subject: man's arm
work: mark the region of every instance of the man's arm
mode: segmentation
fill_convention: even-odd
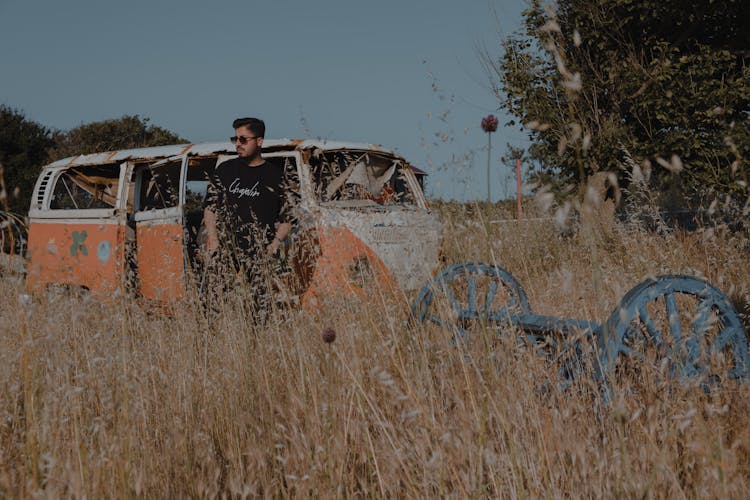
[[[206,245],[205,252],[207,257],[209,257],[215,253],[219,246],[216,220],[216,215],[211,208],[206,207],[204,210],[204,224],[206,232]]]
[[[220,203],[220,193],[219,189],[220,181],[215,170],[207,174],[207,178],[208,182],[205,196],[203,202],[204,215],[203,219],[203,223],[205,230],[206,241],[205,246],[205,256],[207,260],[218,251],[219,243],[217,221],[217,208]]]
[[[283,241],[288,235],[292,228],[292,224],[285,222],[281,223],[276,223],[276,229],[274,238],[271,242],[267,247],[268,253],[272,255],[279,249]]]
[[[275,225],[275,233],[274,238],[267,247],[267,251],[271,256],[281,247],[282,243],[291,231],[296,221],[294,208],[299,204],[299,182],[296,178],[296,172],[293,168],[286,166],[289,169],[283,173],[279,186],[280,191],[281,203],[279,216]]]

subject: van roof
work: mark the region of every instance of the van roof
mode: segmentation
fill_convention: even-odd
[[[69,157],[50,163],[47,167],[98,165],[110,163],[116,163],[128,160],[156,160],[184,154],[196,155],[200,156],[220,153],[235,154],[235,146],[228,142],[182,144],[109,151]],[[378,145],[372,144],[343,142],[339,141],[288,139],[265,139],[263,145],[263,150],[268,152],[301,149],[312,149],[316,148],[329,151],[334,150],[362,150],[377,151],[401,157],[397,153],[385,149]]]

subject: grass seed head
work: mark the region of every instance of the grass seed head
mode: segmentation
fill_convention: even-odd
[[[325,343],[329,343],[329,344],[335,341],[336,337],[336,333],[334,329],[330,327],[328,327],[323,330],[322,334],[322,338]]]

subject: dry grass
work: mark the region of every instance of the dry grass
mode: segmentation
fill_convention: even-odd
[[[618,381],[612,405],[597,404],[593,382],[585,379],[565,394],[549,388],[556,374],[538,358],[493,332],[480,332],[470,347],[452,347],[449,333],[406,324],[406,303],[383,305],[376,295],[370,303],[332,303],[315,315],[293,310],[279,315],[279,323],[259,331],[249,330],[247,312],[231,306],[209,332],[192,307],[186,306],[173,317],[150,315],[128,306],[112,307],[69,298],[18,306],[19,286],[9,282],[0,285],[0,497],[155,497],[276,496],[509,497],[745,497],[750,488],[750,386],[726,385],[708,394],[694,388],[658,385],[644,378],[637,393],[619,390],[633,381]],[[525,287],[535,313],[604,320],[625,292],[649,275],[679,272],[702,275],[737,298],[749,293],[750,271],[746,238],[728,234],[674,234],[666,236],[617,230],[561,237],[549,223],[491,224],[503,215],[487,207],[439,206],[445,220],[446,261],[493,260],[512,272]],[[327,326],[337,331],[336,341],[327,345],[320,337]]]

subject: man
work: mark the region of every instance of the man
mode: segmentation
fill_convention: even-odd
[[[239,118],[232,123],[236,133],[230,140],[235,144],[238,157],[220,164],[210,176],[204,208],[204,221],[206,233],[206,252],[212,268],[222,274],[242,275],[254,290],[256,308],[260,318],[265,318],[270,307],[268,278],[267,274],[271,256],[275,255],[291,230],[289,211],[285,203],[283,168],[265,161],[261,154],[265,131],[265,122],[256,118]]]

